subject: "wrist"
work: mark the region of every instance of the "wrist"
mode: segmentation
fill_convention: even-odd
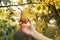
[[[31,36],[38,40],[38,36],[37,36],[36,32],[32,32]]]
[[[32,31],[31,37],[32,35],[35,39],[40,40],[53,40],[41,34],[36,31],[34,31],[33,33]]]

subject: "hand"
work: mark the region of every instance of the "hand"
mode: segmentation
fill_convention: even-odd
[[[53,40],[37,32],[34,27],[32,23],[32,20],[30,19],[28,19],[28,21],[30,24],[30,26],[29,26],[25,24],[20,21],[21,29],[25,34],[33,36],[35,39],[40,40]]]
[[[30,19],[28,19],[28,21],[30,25],[29,26],[23,23],[21,22],[23,21],[20,21],[21,29],[25,34],[32,35],[34,31],[35,32],[36,31],[32,23],[32,20]]]

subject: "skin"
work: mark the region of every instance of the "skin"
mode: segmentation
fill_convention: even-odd
[[[31,24],[29,26],[24,23],[20,22],[19,22],[21,25],[21,30],[26,34],[32,36],[37,40],[53,40],[37,32],[34,27],[32,23],[32,20],[30,18],[28,22]]]

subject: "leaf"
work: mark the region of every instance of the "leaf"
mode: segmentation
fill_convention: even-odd
[[[49,7],[45,6],[45,9],[48,13],[48,8]]]
[[[50,0],[45,0],[45,3],[49,3]]]
[[[55,9],[59,9],[59,6],[58,5],[54,6],[57,8]]]
[[[41,9],[42,11],[45,6],[44,5],[46,4],[40,4],[42,3],[36,5],[36,10],[40,10]]]
[[[41,2],[43,0],[38,0],[36,1]]]
[[[52,1],[49,2],[51,3],[49,4],[54,5]]]
[[[14,12],[10,12],[10,15],[14,15]]]
[[[27,0],[27,1],[29,4],[31,0]]]
[[[32,0],[32,2],[36,2],[36,0]]]
[[[56,2],[60,1],[60,0],[54,0],[54,2]]]
[[[19,4],[23,4],[23,0],[18,0],[18,4],[21,5]]]
[[[4,9],[2,7],[2,11],[1,15],[4,16],[5,16]]]
[[[40,10],[40,5],[42,4],[37,4],[36,6],[36,10]]]
[[[31,8],[33,7],[33,4],[29,4],[28,7]]]
[[[8,21],[7,20],[3,20],[3,23],[7,23]]]
[[[30,11],[32,10],[29,8],[24,8],[23,11],[26,15],[27,14],[32,13]]]
[[[15,19],[13,18],[9,18],[13,21],[15,21]]]

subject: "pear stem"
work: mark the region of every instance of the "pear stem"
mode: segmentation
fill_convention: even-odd
[[[20,8],[16,6],[21,12],[21,17],[23,14],[23,12]]]

